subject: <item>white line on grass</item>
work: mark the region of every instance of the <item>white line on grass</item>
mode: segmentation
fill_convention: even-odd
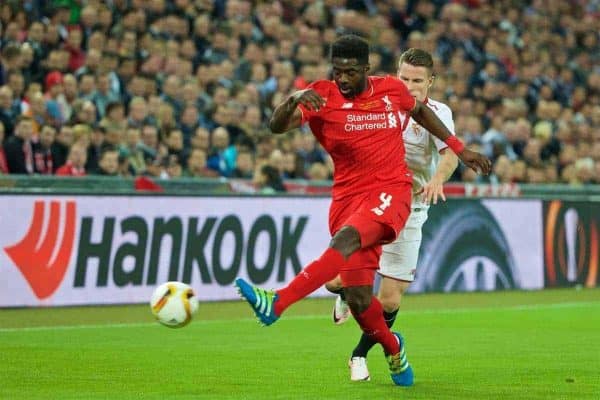
[[[403,315],[438,314],[456,314],[480,312],[518,311],[552,309],[600,307],[600,302],[596,301],[589,302],[572,302],[541,304],[535,304],[493,307],[456,308],[440,309],[411,310],[402,312]],[[160,326],[155,322],[143,322],[141,323],[119,323],[68,325],[27,327],[11,328],[0,328],[0,333],[38,331],[65,330],[90,329],[107,328],[129,328],[155,326]],[[241,318],[235,319],[196,320],[193,324],[231,323],[235,323],[251,321],[256,322],[256,318]],[[330,315],[301,315],[285,317],[285,320],[300,320],[329,319]]]

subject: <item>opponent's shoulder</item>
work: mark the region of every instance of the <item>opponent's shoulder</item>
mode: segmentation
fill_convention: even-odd
[[[445,113],[452,114],[452,112],[449,106],[443,102],[428,98],[427,101],[427,105],[435,112]]]

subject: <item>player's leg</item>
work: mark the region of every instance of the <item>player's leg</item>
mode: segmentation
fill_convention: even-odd
[[[402,296],[414,279],[422,235],[422,227],[427,218],[427,210],[418,208],[412,210],[404,228],[393,243],[384,246],[380,260],[380,267],[379,272],[382,277],[378,295],[384,310],[384,317],[389,327],[393,326],[399,307]],[[366,357],[368,352],[375,344],[369,338],[363,335],[353,352],[354,357]]]
[[[341,215],[346,215],[350,212],[350,218],[336,230],[328,248],[319,258],[311,263],[298,274],[287,286],[275,292],[254,287],[241,278],[236,279],[235,283],[244,299],[250,304],[258,318],[266,325],[274,323],[287,307],[308,295],[335,277],[351,255],[362,247],[369,248],[385,239],[393,238],[402,227],[409,213],[410,193],[410,184],[405,187],[391,188],[389,193],[379,193],[360,200],[358,211],[350,204],[340,204],[336,208],[332,202],[332,210],[342,210]],[[387,335],[385,339],[378,340],[389,352],[397,347]],[[336,214],[330,211],[330,220],[341,219],[331,217]],[[385,328],[385,323],[381,314],[380,318]],[[385,208],[381,203],[385,199]],[[377,207],[383,207],[383,212]],[[332,223],[334,227],[339,225]]]
[[[387,325],[391,328],[395,320],[402,295],[414,279],[421,239],[421,228],[424,221],[421,211],[411,212],[404,228],[394,242],[384,246],[379,263],[380,267],[379,272],[383,278],[379,290],[378,297],[382,303],[384,311],[384,315]],[[353,351],[353,357],[366,357],[368,352],[375,344],[368,336],[362,335],[357,345]]]
[[[341,279],[339,275],[338,274],[335,278],[329,281],[325,284],[326,289],[332,293],[335,294],[339,294],[343,293],[343,289]]]
[[[235,283],[244,299],[250,304],[257,316],[265,325],[269,325],[276,321],[286,308],[334,278],[337,274],[341,265],[346,261],[347,256],[360,247],[360,238],[357,232],[350,227],[344,227],[344,223],[361,202],[363,198],[354,198],[341,201],[333,201],[330,208],[329,217],[329,227],[333,237],[327,249],[318,259],[309,264],[286,286],[276,291],[268,291],[254,287],[241,278],[236,279]]]
[[[372,286],[375,272],[379,259],[379,247],[374,244],[395,236],[395,232],[389,232],[390,227],[401,229],[409,213],[408,205],[404,208],[400,206],[397,210],[400,221],[392,225],[384,224],[360,213],[353,215],[349,222],[358,227],[361,237],[361,243],[372,246],[362,249],[353,256],[354,260],[364,254],[365,267],[360,266],[360,260],[356,263],[348,263],[343,266],[340,273],[347,301],[354,317],[364,334],[372,340],[382,345],[389,365],[391,378],[396,385],[409,386],[413,384],[413,376],[412,369],[409,364],[403,344],[403,339],[399,334],[391,332],[384,319],[382,305],[372,293]],[[369,255],[376,253],[376,257],[369,259]]]
[[[386,354],[395,354],[400,351],[398,342],[387,326],[383,317],[383,309],[381,304],[373,294],[373,289],[372,284],[374,277],[375,269],[371,268],[363,268],[365,269],[343,270],[339,272],[343,281],[345,295],[352,314],[366,336],[370,337],[374,341],[382,345]]]
[[[358,230],[350,225],[346,225],[336,232],[332,239],[328,248],[318,259],[309,264],[286,286],[276,291],[270,291],[258,288],[250,284],[241,278],[237,278],[235,282],[241,295],[250,305],[261,322],[266,325],[270,325],[275,322],[288,307],[311,293],[335,277],[338,273],[340,268],[353,253],[361,247],[361,239]]]
[[[333,309],[332,318],[334,323],[340,325],[346,322],[350,315],[350,310],[346,301],[341,281],[341,279],[338,274],[338,276],[325,284],[326,289],[332,293],[337,295]]]
[[[381,281],[379,290],[378,297],[382,305],[384,319],[388,327],[392,328],[397,315],[402,295],[409,286],[411,282],[401,281],[386,277],[383,277]],[[363,333],[357,345],[352,352],[352,358],[366,358],[370,349],[377,343],[368,336]]]
[[[346,271],[340,271],[347,300],[353,315],[365,335],[375,342],[381,343],[389,365],[391,378],[396,385],[409,386],[413,384],[413,373],[407,358],[402,336],[389,330],[383,317],[383,308],[377,298],[372,295],[372,286],[365,284],[369,276],[372,283],[375,270],[371,268]],[[368,374],[362,376],[362,380],[368,380],[369,376],[365,361],[364,368]],[[350,363],[351,368],[359,361],[351,358]],[[361,376],[357,375],[353,380],[359,380]]]
[[[397,281],[393,279],[384,277],[381,281],[378,296],[383,308],[383,315],[387,326],[391,329],[394,323],[400,301],[401,295],[409,286],[410,282]],[[358,343],[352,352],[348,365],[350,370],[350,379],[353,381],[359,381],[370,380],[370,375],[367,364],[367,355],[371,348],[375,346],[376,342],[370,337],[363,333],[360,338]]]

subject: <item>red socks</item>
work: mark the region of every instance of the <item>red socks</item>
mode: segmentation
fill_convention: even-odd
[[[341,266],[345,263],[345,259],[341,253],[330,247],[319,258],[308,265],[285,287],[276,291],[278,298],[274,305],[275,314],[279,316],[292,304],[305,297],[335,277],[338,273]]]
[[[340,268],[346,261],[341,252],[329,247],[319,258],[308,265],[285,287],[276,291],[278,297],[274,304],[275,315],[280,316],[289,306],[305,297],[335,277],[338,273]],[[401,350],[397,339],[387,326],[383,314],[383,309],[380,303],[374,295],[369,306],[362,314],[354,316],[364,333],[375,341],[382,344],[386,354],[396,354]]]
[[[369,307],[361,314],[357,316],[353,314],[356,320],[365,334],[373,340],[382,344],[383,347],[386,354],[397,354],[400,350],[399,342],[396,337],[387,326],[383,314],[383,309],[381,304],[375,296],[373,296]]]

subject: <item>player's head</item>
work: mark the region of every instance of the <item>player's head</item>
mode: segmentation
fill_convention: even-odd
[[[331,57],[333,78],[344,97],[348,98],[352,98],[359,94],[365,89],[366,85],[367,73],[369,69],[369,65],[368,61],[369,55],[369,45],[365,40],[355,35],[344,35],[335,40],[331,48]]]
[[[397,76],[405,83],[408,88],[411,95],[419,101],[424,101],[428,95],[428,91],[434,81],[433,68],[433,59],[430,53],[424,50],[415,48],[411,48],[402,54],[399,60]]]

